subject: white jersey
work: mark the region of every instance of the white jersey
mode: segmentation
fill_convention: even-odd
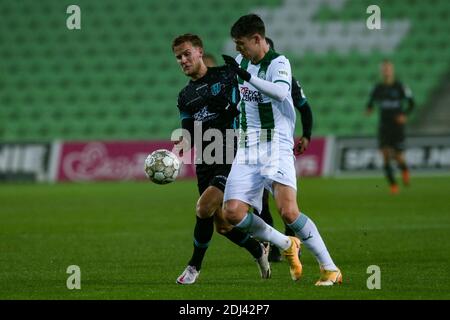
[[[277,98],[276,91],[280,100],[285,93],[288,85],[289,91],[284,100],[279,101],[264,94],[249,82],[238,79],[241,99],[240,105],[240,146],[237,152],[230,172],[227,181],[224,193],[224,201],[235,199],[246,203],[260,211],[262,207],[262,198],[264,187],[271,191],[274,181],[296,190],[297,188],[293,149],[293,139],[295,124],[295,113],[291,95],[291,83],[292,79],[289,59],[270,50],[256,66],[240,55],[236,59],[242,68],[247,70],[252,76],[251,82],[261,88],[259,78],[269,81],[270,87],[274,87],[270,95]],[[279,92],[277,86],[271,83],[284,82]]]
[[[289,93],[285,99],[280,102],[265,95],[248,82],[244,81],[239,78],[239,86],[241,101],[239,105],[240,115],[240,146],[251,146],[263,141],[267,137],[273,141],[277,140],[277,142],[291,150],[295,144],[293,140],[296,116],[291,95],[291,85],[292,77],[290,63],[286,57],[277,53],[270,49],[259,63],[255,65],[241,55],[236,56],[236,60],[242,68],[248,71],[251,75],[274,83],[283,82],[289,85]]]

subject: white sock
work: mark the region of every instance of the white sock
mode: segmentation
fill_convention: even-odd
[[[314,254],[320,266],[326,270],[337,270],[337,268],[333,261],[317,228],[313,221],[304,214],[300,213],[299,217],[292,223],[288,225],[295,233],[301,240],[304,245]]]
[[[291,245],[291,241],[289,237],[283,234],[272,227],[266,223],[260,217],[256,215],[251,213],[247,213],[245,217],[236,225],[236,227],[250,234],[255,238],[262,241],[267,241],[273,244],[282,250],[288,249]]]

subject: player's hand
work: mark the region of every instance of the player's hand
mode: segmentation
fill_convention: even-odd
[[[298,156],[299,155],[303,154],[307,149],[309,145],[309,139],[305,137],[301,137],[294,147],[294,155]]]
[[[236,60],[232,57],[228,55],[222,55],[223,58],[226,65],[227,65],[234,69],[236,68],[240,68],[240,67]]]
[[[402,125],[406,123],[407,119],[406,115],[404,114],[400,114],[396,117],[396,121],[398,125],[399,124]]]
[[[233,57],[226,55],[222,55],[223,58],[226,65],[228,65],[233,71],[237,73],[240,78],[247,82],[250,80],[251,76],[246,70],[242,69]]]

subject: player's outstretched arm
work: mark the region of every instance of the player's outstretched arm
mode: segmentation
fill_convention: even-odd
[[[231,69],[237,73],[240,78],[252,84],[256,88],[264,94],[278,101],[283,101],[288,95],[290,86],[289,82],[276,82],[276,83],[264,80],[257,77],[254,77],[249,73],[246,70],[242,69],[233,57],[225,55],[222,55],[225,62]]]
[[[289,93],[289,84],[284,82],[279,82],[275,83],[252,76],[249,82],[250,83],[261,92],[266,95],[276,100],[281,102],[281,101],[285,100]]]

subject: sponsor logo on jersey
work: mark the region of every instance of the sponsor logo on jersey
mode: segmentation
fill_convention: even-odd
[[[258,78],[260,78],[264,80],[266,79],[266,72],[264,70],[260,70],[258,73]]]
[[[283,76],[288,77],[289,75],[289,73],[285,70],[278,70],[278,74],[281,76]]]
[[[303,242],[309,240],[307,239],[313,238],[313,236],[310,231],[309,234],[306,238],[303,238],[301,239]]]
[[[263,98],[261,93],[259,91],[255,91],[251,90],[247,87],[242,87],[240,88],[241,96],[241,100],[248,102],[254,102],[261,103],[263,102]]]
[[[380,107],[383,109],[394,109],[401,108],[401,101],[399,100],[392,100],[386,99],[382,101],[381,100]]]
[[[193,115],[194,120],[197,121],[208,121],[217,118],[219,115],[215,113],[212,113],[208,111],[207,106],[205,106]]]

